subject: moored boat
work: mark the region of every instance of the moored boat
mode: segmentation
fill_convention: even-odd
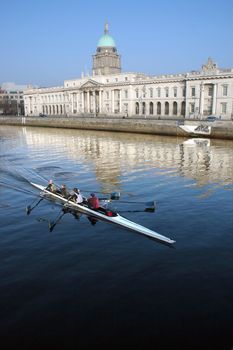
[[[179,129],[180,128],[184,131],[191,136],[198,136],[203,135],[207,136],[211,134],[211,126],[200,124],[198,125],[179,125]]]

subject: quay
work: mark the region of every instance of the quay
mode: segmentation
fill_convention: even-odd
[[[180,118],[172,119],[158,119],[146,117],[121,117],[99,116],[95,117],[87,115],[74,117],[54,116],[39,117],[35,116],[0,116],[0,125],[12,125],[37,127],[67,128],[72,129],[104,131],[149,134],[182,137],[190,137],[187,133],[178,126],[181,125],[204,125],[211,126],[211,134],[207,136],[205,134],[203,137],[219,139],[233,140],[233,121],[229,120],[220,120],[212,122],[208,122],[204,120],[178,119]]]

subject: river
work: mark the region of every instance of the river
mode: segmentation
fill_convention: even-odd
[[[85,349],[106,348],[163,349],[176,347],[180,349],[233,349],[233,343],[233,141],[190,139],[135,134],[25,127],[0,126],[0,254],[1,258],[0,271],[0,338],[4,348],[27,347],[33,349]],[[93,191],[104,195],[114,192],[120,192],[121,198],[113,204],[125,217],[175,240],[175,245],[171,248],[135,233],[104,222],[98,222],[93,226],[86,216],[76,217],[70,214],[64,215],[50,233],[49,227],[59,216],[61,209],[56,203],[44,200],[27,215],[25,208],[37,204],[39,192],[30,185],[30,180],[44,185],[50,179],[59,184],[65,183],[70,188],[79,187],[86,196]],[[156,202],[156,212],[146,212],[144,203],[152,200]]]

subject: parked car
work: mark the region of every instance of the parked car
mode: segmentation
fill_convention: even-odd
[[[211,115],[207,117],[206,120],[210,122],[214,122],[214,121],[222,119],[221,118],[221,116],[220,116]]]
[[[40,112],[39,117],[47,117],[47,115],[42,113],[41,114]]]

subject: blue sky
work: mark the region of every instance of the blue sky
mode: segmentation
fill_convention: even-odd
[[[0,8],[1,14],[0,84],[4,82],[14,82],[18,84],[31,84],[41,86],[62,86],[64,79],[80,78],[82,71],[91,73],[92,61],[92,56],[96,51],[97,42],[103,33],[105,20],[109,22],[110,33],[116,42],[118,52],[122,57],[122,70],[126,72],[140,72],[155,75],[159,74],[180,73],[200,69],[201,65],[206,62],[209,56],[222,68],[233,67],[233,0],[227,0],[218,1],[212,0],[166,0],[162,1],[154,0],[113,0],[91,0],[87,1],[73,0],[42,0],[38,1],[20,0],[3,1]]]

